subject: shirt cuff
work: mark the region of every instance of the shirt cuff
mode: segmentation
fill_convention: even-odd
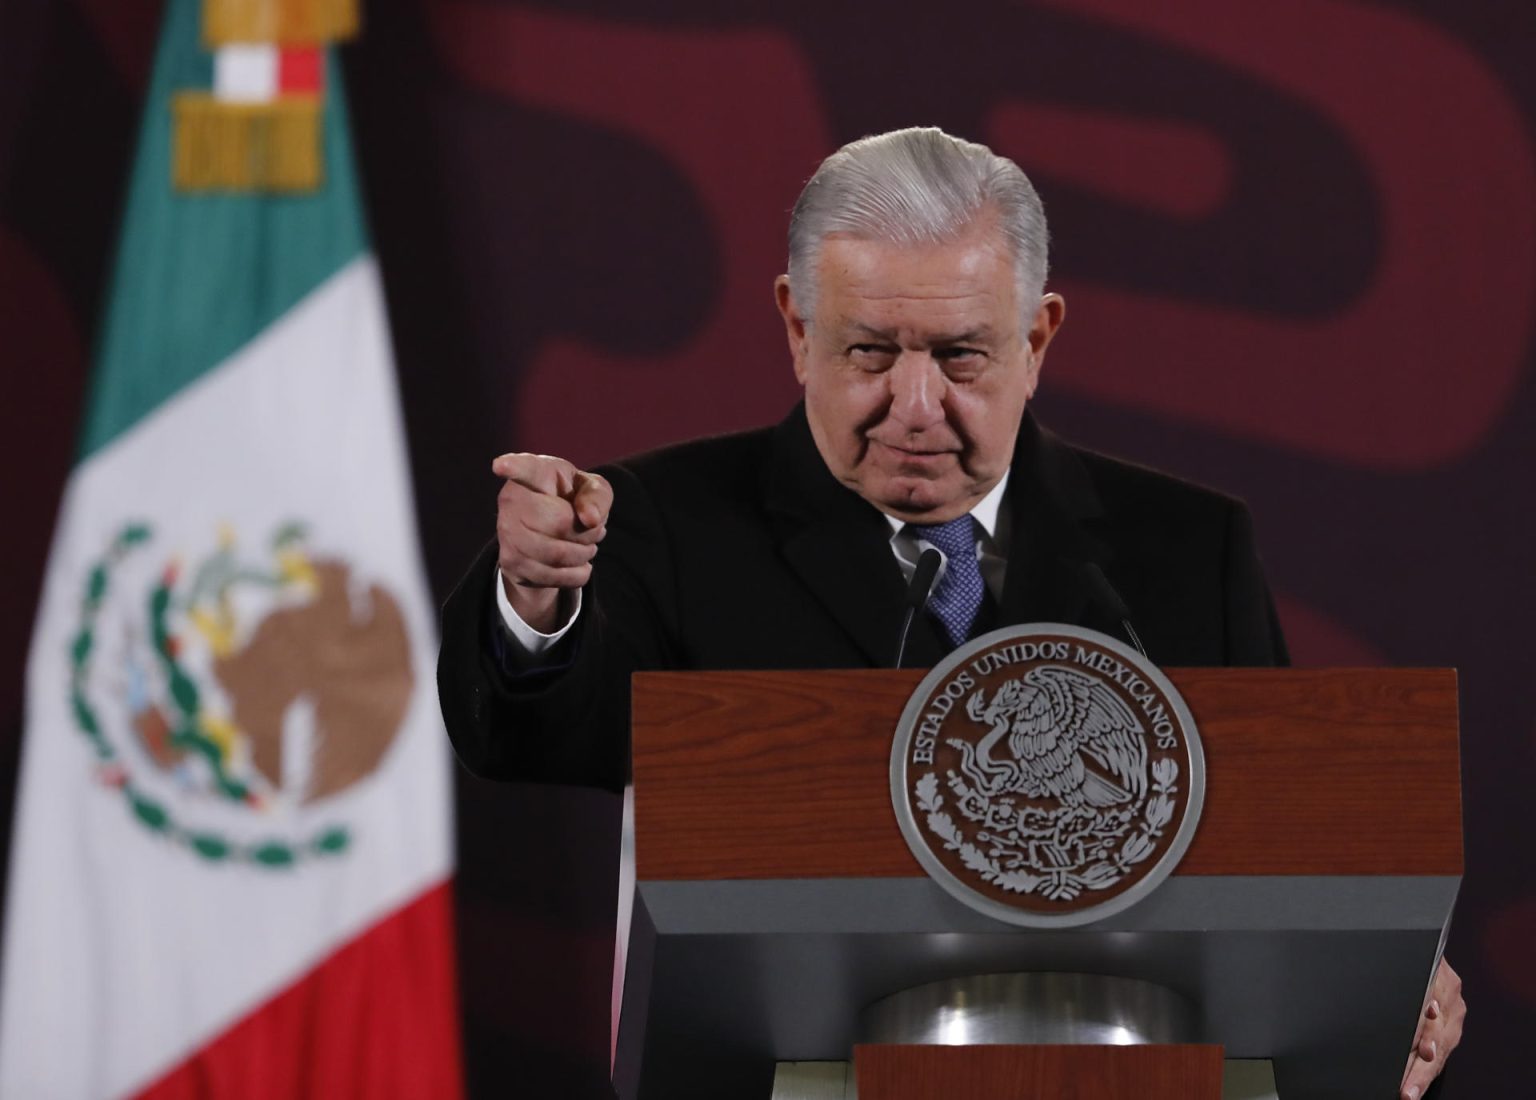
[[[525,623],[513,608],[506,594],[502,575],[498,565],[494,584],[497,606],[504,634],[510,644],[506,653],[509,665],[520,668],[527,667],[532,661],[556,645],[574,625],[582,607],[582,589],[574,590],[569,617],[557,631],[549,634],[541,633]]]

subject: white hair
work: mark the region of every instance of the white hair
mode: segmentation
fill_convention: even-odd
[[[862,138],[843,146],[823,162],[801,192],[790,219],[788,273],[791,291],[802,316],[809,321],[815,312],[817,267],[823,240],[832,233],[899,244],[943,243],[954,239],[989,213],[993,213],[1013,252],[1021,307],[1031,312],[1043,292],[1048,266],[1048,233],[1043,208],[1034,187],[1015,163],[984,146],[952,136],[935,127],[914,127]]]

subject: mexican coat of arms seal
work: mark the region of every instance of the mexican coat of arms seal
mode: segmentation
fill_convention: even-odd
[[[957,649],[922,681],[903,712],[891,753],[891,788],[897,817],[913,854],[941,887],[975,909],[1014,924],[1045,927],[1086,924],[1124,909],[1144,897],[1171,872],[1191,841],[1204,800],[1204,756],[1193,719],[1171,681],[1141,655],[1106,635],[1063,624],[1036,624],[994,631]]]

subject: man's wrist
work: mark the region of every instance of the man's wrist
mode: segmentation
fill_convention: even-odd
[[[501,592],[507,603],[520,621],[540,634],[548,634],[558,630],[565,620],[561,618],[562,604],[562,589],[547,587],[538,587],[519,585],[510,580],[505,573],[498,571]]]
[[[547,590],[554,593],[555,615],[552,630],[540,630],[527,622],[513,605],[508,595],[505,579],[498,566],[496,573],[496,599],[499,616],[506,635],[511,643],[509,655],[516,664],[529,661],[550,649],[564,637],[579,616],[583,601],[581,589]]]

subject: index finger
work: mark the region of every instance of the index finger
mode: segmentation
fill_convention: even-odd
[[[570,500],[577,519],[587,529],[595,528],[605,524],[613,502],[613,491],[606,479],[596,474],[578,471],[575,476],[575,490]]]
[[[560,496],[564,495],[563,489],[572,484],[578,471],[569,461],[555,456],[526,453],[509,453],[498,456],[492,463],[492,471],[496,476],[522,485],[537,492]]]

